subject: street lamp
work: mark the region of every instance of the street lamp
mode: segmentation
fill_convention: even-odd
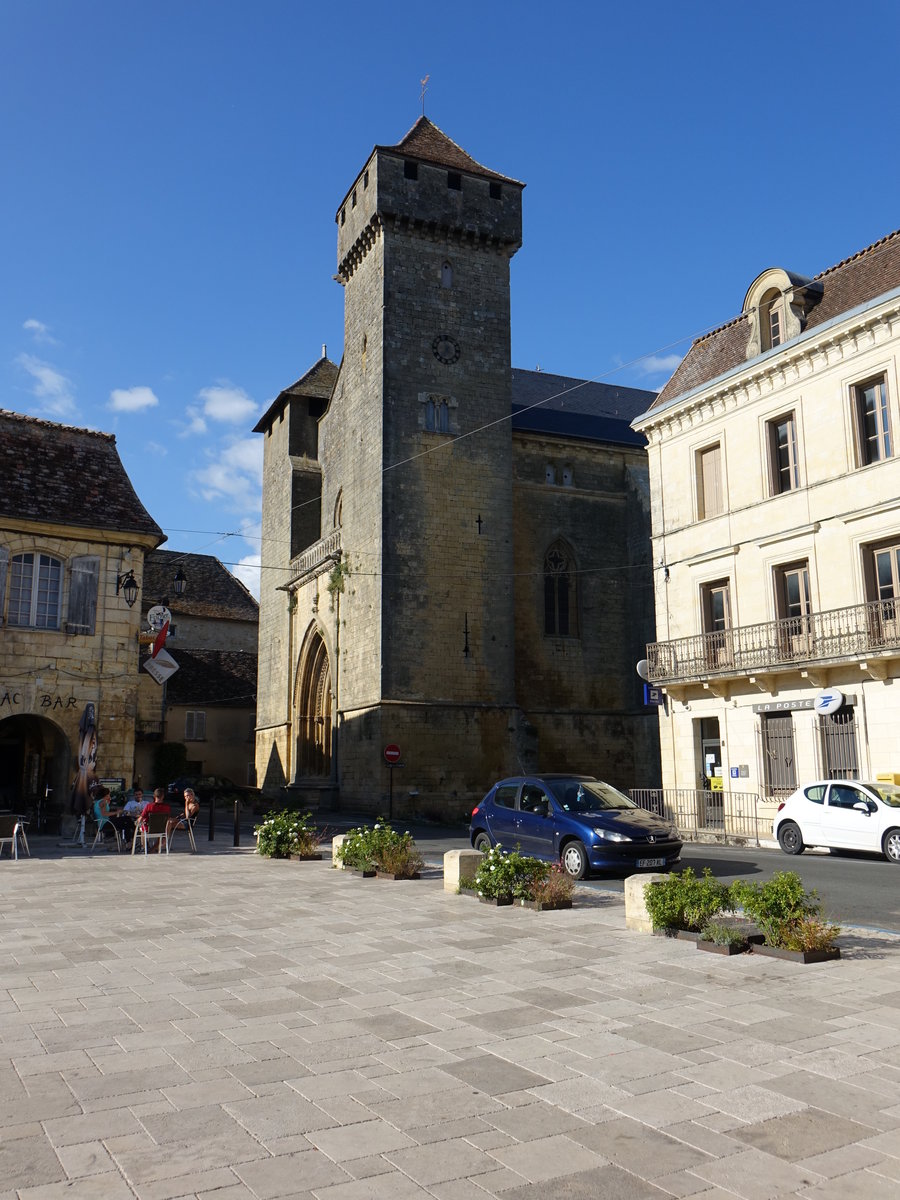
[[[133,606],[136,601],[139,589],[139,585],[134,576],[133,569],[129,571],[117,576],[116,589],[117,596],[121,591],[129,608]]]
[[[134,575],[133,568],[117,576],[116,585],[116,595],[122,593],[129,608],[135,604],[140,586]],[[188,580],[183,570],[179,568],[172,582],[172,587],[175,595],[179,598],[183,595],[186,589]],[[167,596],[163,603],[168,604]]]

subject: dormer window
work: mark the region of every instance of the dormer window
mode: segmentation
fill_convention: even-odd
[[[764,296],[760,306],[760,330],[763,350],[773,349],[781,345],[784,340],[784,299],[780,292],[773,289]]]
[[[821,283],[778,268],[770,268],[762,273],[753,283],[745,296],[743,312],[747,320],[748,334],[746,357],[750,359],[781,346],[797,337],[803,332],[809,312],[821,298],[824,289]]]

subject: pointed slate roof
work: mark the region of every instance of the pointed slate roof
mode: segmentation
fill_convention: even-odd
[[[808,332],[900,286],[900,229],[818,274],[811,282],[822,286],[821,297],[808,314],[804,332]],[[693,391],[746,362],[746,349],[749,336],[749,315],[743,314],[696,340],[651,407],[655,409],[677,396]]]
[[[323,355],[303,376],[280,393],[266,411],[252,430],[256,433],[263,433],[278,415],[281,409],[294,397],[304,397],[321,400],[327,403],[330,398],[339,369],[335,363]]]
[[[426,117],[422,115],[395,146],[375,146],[375,151],[391,151],[398,152],[407,158],[412,158],[457,170],[492,180],[514,184],[524,187],[520,182],[491,170],[480,164]]]
[[[41,521],[129,534],[138,533],[149,535],[159,544],[166,537],[139,500],[119,456],[114,435],[56,423],[6,410],[0,410],[0,517]]]

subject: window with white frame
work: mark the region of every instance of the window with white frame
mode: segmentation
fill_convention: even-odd
[[[862,466],[885,460],[893,455],[891,430],[886,377],[882,375],[854,386],[852,390],[854,415],[857,441],[858,463]]]
[[[800,483],[795,413],[791,412],[767,422],[769,446],[771,495],[775,495],[798,489]]]
[[[185,713],[185,741],[202,741],[206,739],[206,715],[205,711],[189,711]]]
[[[12,556],[10,563],[8,625],[50,629],[59,629],[62,570],[62,563],[57,559],[42,553],[25,553]]]

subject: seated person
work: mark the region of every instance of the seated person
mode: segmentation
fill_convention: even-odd
[[[183,793],[184,803],[184,809],[183,814],[172,817],[167,823],[166,829],[167,837],[170,837],[173,832],[181,823],[186,818],[190,820],[194,819],[199,812],[200,807],[195,793],[192,788],[186,786]]]
[[[128,841],[133,837],[134,827],[134,822],[132,818],[121,811],[111,808],[111,796],[108,788],[100,787],[91,792],[99,816],[103,817]],[[104,824],[104,836],[109,837],[113,836],[110,830]]]
[[[134,821],[139,814],[143,811],[145,804],[142,788],[136,787],[129,795],[123,811],[128,816]]]
[[[152,814],[171,815],[171,806],[167,803],[165,789],[157,786],[153,793],[152,799],[144,805],[141,815],[142,821]],[[161,840],[154,838],[151,850],[161,851]]]

